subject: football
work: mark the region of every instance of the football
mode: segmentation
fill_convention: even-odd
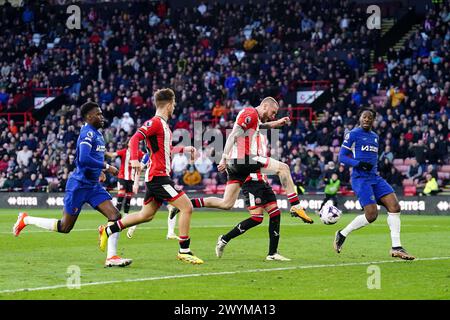
[[[320,211],[319,214],[321,220],[324,224],[329,225],[335,224],[340,218],[342,214],[342,211],[330,203],[326,203]]]

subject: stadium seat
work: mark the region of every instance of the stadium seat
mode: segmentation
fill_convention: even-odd
[[[274,184],[276,185],[272,185],[272,188],[275,194],[280,194],[281,192],[281,186]]]
[[[414,181],[411,179],[404,179],[402,183],[404,187],[407,186],[414,186]]]
[[[416,186],[412,185],[407,185],[409,186],[405,186],[403,190],[404,194],[404,196],[414,196],[418,193],[417,192]]]
[[[225,190],[225,187],[227,186],[223,185],[217,185],[216,190],[217,193],[219,194],[223,194]]]
[[[448,179],[450,178],[450,172],[444,172],[440,171],[436,174],[438,174],[438,179],[443,179],[441,180]]]
[[[211,185],[207,185],[204,190],[206,194],[216,194],[217,192],[217,187],[215,185],[209,184]]]
[[[396,169],[402,173],[404,173],[408,172],[410,166],[408,165],[394,165]]]

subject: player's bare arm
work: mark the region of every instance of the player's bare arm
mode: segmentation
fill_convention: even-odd
[[[270,129],[279,128],[284,126],[290,123],[290,118],[288,117],[284,117],[282,118],[277,120],[264,123],[261,123],[259,126],[260,129]]]
[[[237,126],[234,126],[232,131],[228,137],[225,146],[222,156],[222,157],[219,163],[218,168],[219,172],[221,172],[225,171],[226,167],[226,162],[227,158],[230,153],[233,146],[237,137],[242,136],[245,132],[241,127],[236,125]]]

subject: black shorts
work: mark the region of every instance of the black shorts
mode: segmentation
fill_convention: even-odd
[[[242,187],[242,191],[244,195],[245,205],[249,210],[255,209],[259,207],[265,207],[271,204],[277,203],[277,199],[275,194],[272,189],[267,183],[259,181],[247,181]]]
[[[270,158],[259,156],[246,156],[245,159],[232,159],[228,161],[232,161],[227,164],[226,171],[227,171],[228,179],[227,184],[234,183],[239,183],[242,185],[250,174],[258,172],[261,168],[265,168],[268,166]]]
[[[146,192],[144,200],[144,205],[145,205],[154,200],[161,205],[163,201],[174,201],[184,194],[184,191],[179,191],[175,189],[175,185],[171,178],[166,176],[154,176],[151,182],[146,182]]]
[[[131,180],[119,179],[118,182],[118,190],[125,190],[126,193],[132,193],[133,191],[133,183],[135,183]]]

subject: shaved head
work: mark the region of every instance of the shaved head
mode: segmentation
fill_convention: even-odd
[[[274,120],[279,108],[279,105],[275,98],[271,97],[265,97],[261,102],[259,106],[255,108],[258,112],[262,123],[266,122]]]
[[[279,105],[275,98],[271,97],[266,97],[261,101],[261,105],[265,104],[269,104],[276,105],[278,108],[279,106]]]

